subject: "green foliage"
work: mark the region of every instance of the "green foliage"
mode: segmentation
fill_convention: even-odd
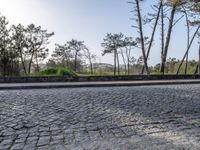
[[[179,60],[175,58],[169,58],[166,63],[165,70],[165,74],[176,74],[178,68],[180,64],[180,60]],[[187,74],[194,74],[196,71],[198,62],[194,60],[189,60],[187,66]],[[160,64],[158,64],[154,66],[152,70],[151,74],[160,74],[159,67],[160,69]],[[184,61],[182,67],[181,66],[179,74],[185,74],[186,61]]]
[[[42,76],[66,76],[73,77],[77,76],[77,74],[71,70],[70,70],[67,68],[49,68],[44,70],[43,70],[38,73],[37,74],[37,75]]]
[[[80,71],[80,64],[82,63],[82,59],[84,51],[87,49],[85,43],[84,45],[84,41],[80,41],[73,39],[70,41],[66,41],[68,42],[63,45],[57,44],[55,50],[52,55],[52,57],[55,61],[55,58],[58,62],[60,64],[66,65],[75,71],[75,72]],[[70,66],[68,65],[71,64]]]
[[[42,73],[40,74],[45,75],[56,75],[58,70],[55,68],[49,68],[40,72]]]

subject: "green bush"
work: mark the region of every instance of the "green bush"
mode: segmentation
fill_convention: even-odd
[[[67,68],[48,68],[44,70],[43,70],[38,73],[38,75],[43,76],[67,76],[72,77],[77,76],[76,73],[71,70],[70,70]]]
[[[40,72],[42,73],[40,74],[45,75],[56,75],[57,73],[57,69],[55,68],[49,68]]]

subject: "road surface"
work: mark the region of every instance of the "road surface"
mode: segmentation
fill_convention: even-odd
[[[0,91],[0,150],[4,150],[8,149],[17,150],[21,149],[28,150],[91,150],[95,149],[106,150],[131,150],[136,149],[140,150],[145,149],[159,149],[164,150],[175,149],[200,149],[200,84],[193,85],[166,85],[148,86],[126,87],[109,87],[77,88],[49,89],[11,90],[8,91],[4,90]]]

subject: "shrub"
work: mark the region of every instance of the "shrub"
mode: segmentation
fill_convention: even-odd
[[[71,70],[64,68],[58,68],[57,73],[58,76],[77,76],[76,73]]]
[[[42,73],[40,74],[45,75],[56,75],[57,73],[57,69],[55,68],[49,68],[40,72]]]
[[[76,73],[71,70],[70,70],[67,68],[48,68],[44,70],[43,70],[38,73],[38,75],[47,76],[67,76],[72,77],[77,76]]]

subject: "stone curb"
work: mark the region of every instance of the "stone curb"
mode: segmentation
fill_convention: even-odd
[[[108,87],[127,86],[142,86],[161,85],[166,85],[185,84],[200,84],[200,80],[165,80],[163,81],[157,80],[153,81],[127,81],[105,82],[74,82],[56,83],[35,83],[13,84],[0,84],[0,90],[15,90],[34,89],[44,89],[61,88],[74,88],[93,87]]]

